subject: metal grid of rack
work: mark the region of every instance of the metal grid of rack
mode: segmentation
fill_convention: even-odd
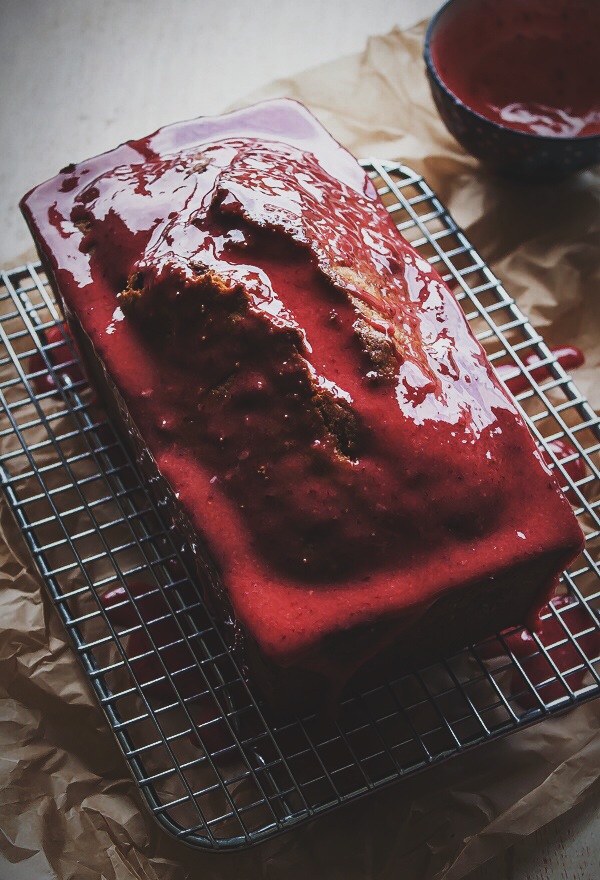
[[[388,680],[344,698],[337,723],[327,725],[315,718],[275,718],[251,691],[203,601],[200,588],[191,575],[179,539],[102,412],[77,365],[77,358],[39,264],[1,273],[0,296],[0,403],[5,411],[0,432],[0,475],[6,496],[111,727],[152,812],[165,827],[186,843],[212,849],[236,848],[262,840],[311,817],[495,737],[509,733],[600,694],[599,620],[600,594],[600,421],[542,340],[420,176],[403,165],[373,161],[364,164],[401,233],[437,268],[456,294],[473,329],[494,364],[511,365],[528,380],[517,398],[532,433],[557,471],[587,535],[586,549],[562,580],[571,600],[548,608],[550,639],[531,634],[529,655],[514,648],[523,631],[504,633],[434,664],[418,669],[391,670]],[[570,454],[557,457],[554,441],[568,439]]]

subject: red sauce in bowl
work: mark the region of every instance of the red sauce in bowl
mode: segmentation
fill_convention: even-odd
[[[436,70],[448,89],[470,109],[492,121],[510,128],[532,134],[555,137],[582,137],[600,133],[600,67],[598,63],[600,26],[600,4],[594,0],[457,0],[442,12],[433,33],[430,52]]]

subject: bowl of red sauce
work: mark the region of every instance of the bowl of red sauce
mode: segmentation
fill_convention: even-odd
[[[500,172],[531,180],[552,180],[600,162],[600,0],[449,0],[432,19],[426,34],[424,54],[430,86],[438,110],[448,130],[468,152]]]

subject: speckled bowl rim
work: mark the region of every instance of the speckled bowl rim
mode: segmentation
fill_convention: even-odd
[[[433,61],[431,50],[432,38],[437,24],[449,8],[456,2],[464,2],[464,0],[447,0],[431,18],[427,28],[424,43],[423,55],[427,71],[441,89],[458,105],[478,120],[482,121],[491,126],[497,131],[511,134],[530,142],[540,144],[580,144],[591,143],[600,139],[600,133],[578,136],[571,136],[565,137],[550,135],[543,135],[530,132],[525,132],[497,122],[476,111],[458,97],[449,87],[442,78]]]

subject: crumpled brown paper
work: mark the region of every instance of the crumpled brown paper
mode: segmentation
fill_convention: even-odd
[[[230,854],[211,854],[184,848],[156,826],[140,797],[44,590],[5,503],[0,507],[0,601],[2,628],[0,639],[0,878],[23,880],[51,878],[86,880],[217,878],[374,878],[457,879],[521,836],[526,835],[574,805],[597,784],[600,776],[600,701],[464,755],[248,851]],[[423,173],[550,343],[577,343],[587,352],[587,365],[576,374],[581,389],[600,407],[598,328],[600,324],[600,174],[592,171],[554,187],[523,187],[492,178],[447,135],[432,106],[420,58],[424,27],[371,39],[364,53],[274,84],[251,99],[284,94],[304,101],[356,155],[400,159]]]

